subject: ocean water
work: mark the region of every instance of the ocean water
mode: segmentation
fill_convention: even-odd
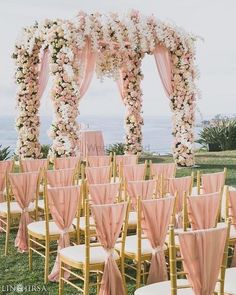
[[[149,116],[144,118],[144,125],[142,129],[143,133],[143,147],[146,152],[154,152],[162,154],[170,153],[173,139],[173,137],[171,133],[172,127],[171,117],[155,117]],[[124,122],[124,118],[120,117],[102,116],[86,116],[80,115],[78,121],[81,123],[87,128],[91,130],[101,130],[103,133],[105,145],[108,146],[111,144],[124,141],[125,133]],[[0,116],[0,144],[3,146],[10,146],[13,152],[15,148],[17,139],[17,133],[15,129],[15,118],[9,115],[9,116]],[[49,128],[52,121],[52,117],[41,117],[40,134],[40,140],[41,144],[50,144],[51,142],[47,135],[47,131]],[[195,130],[196,138],[200,128],[196,126]]]

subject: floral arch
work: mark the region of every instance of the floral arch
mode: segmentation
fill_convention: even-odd
[[[29,157],[36,158],[41,157],[39,138],[39,113],[40,100],[47,83],[48,75],[52,75],[53,83],[51,93],[54,109],[55,117],[50,128],[49,135],[52,139],[51,153],[56,156],[73,155],[79,153],[79,126],[76,120],[79,113],[79,103],[89,86],[94,71],[101,80],[105,76],[111,77],[117,82],[121,96],[126,108],[126,153],[136,153],[142,150],[142,91],[140,85],[143,78],[141,67],[142,60],[145,54],[153,54],[167,95],[170,101],[170,107],[173,113],[173,156],[177,164],[183,166],[190,166],[194,164],[194,132],[195,110],[197,94],[195,83],[197,72],[194,62],[195,54],[194,44],[195,38],[178,28],[160,21],[151,16],[146,17],[133,10],[123,18],[114,13],[103,15],[99,13],[89,14],[80,11],[74,20],[46,20],[41,23],[24,29],[22,37],[16,44],[13,57],[16,61],[16,81],[18,85],[17,102],[19,113],[16,124],[19,135],[17,146],[17,154],[22,157]]]

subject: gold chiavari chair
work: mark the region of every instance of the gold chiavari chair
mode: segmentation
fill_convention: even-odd
[[[124,155],[116,155],[116,153],[113,153],[113,177],[116,181],[116,178],[121,179],[121,175],[119,175],[119,171],[122,171],[122,169],[121,167],[125,165],[133,165],[138,164],[138,162],[139,154],[133,155],[128,155],[130,154]]]
[[[107,255],[99,242],[90,243],[91,237],[90,212],[89,203],[87,199],[85,202],[85,220],[86,224],[85,229],[85,240],[84,244],[77,245],[65,248],[60,251],[60,268],[59,291],[59,295],[64,295],[64,287],[65,283],[70,285],[76,289],[82,294],[89,295],[89,288],[93,286],[97,286],[97,292],[98,294],[101,283],[101,277],[103,272],[106,259]],[[121,243],[121,247],[123,250],[124,246],[125,237],[127,229],[127,224],[129,208],[129,201],[128,203],[126,213],[121,232],[121,239],[117,242]],[[119,256],[118,252],[114,251],[113,256],[117,264],[120,266],[123,280],[124,281],[124,258]],[[73,282],[73,278],[83,283],[83,288]],[[65,272],[69,273],[71,278],[69,279],[64,277]],[[92,275],[96,277],[96,282],[91,282],[91,277]],[[75,270],[80,270],[80,273],[73,271]],[[94,224],[92,224],[92,228],[94,228]]]
[[[100,156],[87,156],[86,163],[88,167],[93,167],[108,166],[112,165],[112,153],[108,154],[110,155]]]

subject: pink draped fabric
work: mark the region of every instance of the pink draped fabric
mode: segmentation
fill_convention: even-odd
[[[11,172],[13,168],[14,162],[13,160],[3,160],[5,161],[0,161],[0,172],[3,173],[7,173]]]
[[[174,202],[174,197],[170,197],[166,198],[150,200],[145,200],[141,201],[141,211],[143,214],[142,223],[142,227],[147,237],[150,242],[153,249],[150,268],[147,283],[150,284],[167,280],[168,279],[166,265],[164,250],[165,241],[171,216],[173,212]]]
[[[154,55],[158,71],[163,85],[167,96],[170,97],[173,91],[172,84],[172,65],[171,56],[169,50],[164,46],[160,44],[158,44],[155,49],[153,53]]]
[[[123,168],[123,174],[124,178],[127,182],[129,181],[133,181],[144,180],[145,176],[146,166],[145,164],[138,164],[134,165],[124,165]]]
[[[75,218],[79,202],[81,201],[80,196],[80,188],[77,186],[73,186],[69,187],[60,187],[47,189],[47,193],[50,212],[54,221],[60,230],[61,231],[60,236],[58,242],[58,253],[62,249],[66,247],[70,246],[70,242],[69,229],[71,227],[73,219]],[[49,276],[49,281],[58,281],[59,277],[59,254],[57,256],[55,263],[51,272]],[[67,272],[66,276],[69,277],[69,275]]]
[[[110,156],[90,156],[87,158],[88,164],[91,167],[108,166],[110,165]]]
[[[79,157],[63,157],[59,158],[55,158],[54,161],[54,169],[58,170],[59,169],[75,169],[77,166],[79,162]]]
[[[97,205],[91,206],[91,209],[95,222],[98,239],[107,253],[107,258],[105,264],[99,295],[124,295],[125,293],[122,277],[118,267],[113,257],[114,249],[115,244],[120,234],[127,207],[127,203],[118,203],[120,204],[106,205]]]
[[[111,183],[107,184],[94,184],[89,186],[89,192],[92,204],[95,205],[109,204],[113,204],[115,201],[119,193],[120,185],[119,183]]]
[[[1,192],[0,198],[0,202],[3,202],[4,201],[4,197],[3,195],[6,185],[6,173],[0,172],[0,194]]]
[[[28,211],[28,208],[31,202],[32,202],[36,199],[36,195],[39,175],[39,172],[31,172],[27,173],[9,173],[9,179],[12,189],[13,194],[15,198],[22,210],[19,227],[15,241],[15,245],[18,249],[19,252],[23,252],[28,250],[28,242],[27,225],[31,222],[31,218]]]
[[[137,202],[137,198],[140,197],[142,199],[151,199],[153,196],[155,191],[156,185],[156,181],[154,180],[140,180],[138,181],[131,181],[127,182],[127,190],[128,194],[131,199],[133,209],[137,208],[136,207]]]
[[[71,186],[74,184],[74,169],[62,169],[58,170],[48,170],[46,173],[47,184],[52,187]]]
[[[41,61],[41,65],[39,73],[39,87],[38,94],[39,98],[41,98],[46,87],[48,82],[49,74],[49,50],[44,50],[43,53]]]
[[[208,193],[219,192],[223,187],[225,183],[225,173],[223,172],[217,172],[219,173],[204,174],[201,176],[202,182],[202,188],[204,193]]]
[[[81,130],[80,133],[80,155],[83,160],[87,160],[85,159],[89,156],[103,156],[105,155],[104,146],[104,141],[103,136],[101,131],[91,131],[93,130],[85,131]]]
[[[161,176],[165,179],[172,178],[176,177],[175,176],[176,169],[176,165],[174,163],[170,163],[166,164],[154,163],[156,164],[151,164],[150,170],[151,176],[157,178]]]
[[[110,183],[110,166],[105,166],[103,167],[86,167],[85,169],[86,177],[88,181],[89,184],[99,184]]]
[[[137,163],[137,155],[117,155],[115,156],[116,164],[119,168],[119,165],[136,165]]]
[[[219,211],[220,203],[220,194],[218,192],[211,194],[207,194],[196,196],[188,197],[187,201],[189,220],[190,218],[190,223],[193,230],[196,230],[212,228],[216,226],[217,219]]]
[[[236,230],[236,191],[229,191],[229,216],[232,217],[232,224],[235,228]],[[232,260],[231,267],[236,267],[236,244],[234,247],[234,251],[233,258]]]
[[[218,277],[223,257],[223,254],[226,241],[227,233],[227,228],[205,230],[188,232],[179,234],[180,250],[183,260],[184,271],[188,273],[187,277],[193,289],[195,295],[212,295],[214,291]]]
[[[192,178],[191,176],[187,176],[187,177],[176,178],[172,178],[168,179],[168,190],[170,194],[170,195],[175,196],[177,192],[177,198],[175,207],[176,219],[176,224],[177,228],[181,228],[182,226],[182,219],[183,201],[184,193],[190,194],[190,192],[192,184]]]
[[[22,172],[33,172],[38,171],[42,169],[43,169],[47,170],[48,166],[48,160],[46,159],[24,159],[20,161],[20,165],[21,165]]]

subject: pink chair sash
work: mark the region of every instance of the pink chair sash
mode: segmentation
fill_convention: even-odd
[[[229,191],[229,215],[232,219],[232,224],[235,228],[236,230],[236,191]],[[236,244],[234,247],[234,252],[232,261],[231,266],[232,267],[236,267]]]
[[[92,204],[95,205],[108,204],[112,204],[116,201],[115,200],[119,193],[120,184],[118,183],[111,183],[107,184],[98,184],[90,185],[89,188],[89,192]]]
[[[192,178],[191,176],[187,176],[187,177],[176,178],[172,178],[168,179],[168,190],[170,194],[170,195],[175,196],[177,192],[176,209],[175,207],[176,215],[176,224],[177,228],[181,228],[182,226],[182,217],[183,203],[183,199],[184,193],[187,193],[188,196],[190,193],[192,182]]]
[[[51,214],[54,221],[60,230],[61,232],[60,237],[58,241],[58,253],[62,249],[66,247],[70,246],[70,242],[69,229],[76,214],[78,207],[79,202],[81,201],[80,194],[80,187],[76,186],[66,187],[48,188],[47,191],[48,201]],[[49,276],[49,281],[58,281],[59,277],[59,256],[58,254],[55,263],[51,272]],[[67,278],[70,276],[66,273]]]
[[[38,184],[39,172],[31,172],[27,173],[9,173],[9,179],[12,189],[15,198],[22,210],[19,227],[15,241],[15,245],[18,249],[19,252],[23,252],[28,250],[28,242],[27,225],[31,222],[31,218],[28,211],[28,208],[31,202],[33,202],[36,198],[37,188]]]
[[[134,165],[129,165],[123,166],[123,174],[124,178],[127,182],[129,181],[133,181],[144,180],[145,176],[146,165],[144,164],[138,164]]]
[[[136,165],[137,163],[137,155],[116,155],[115,160],[116,160],[116,164],[117,166],[122,165]]]
[[[91,168],[92,167],[109,166],[110,164],[110,156],[90,156],[87,158],[88,164]]]
[[[22,159],[21,162],[22,172],[35,172],[43,169],[47,170],[48,166],[48,160],[46,159]]]
[[[3,160],[5,161],[0,161],[0,173],[7,173],[11,172],[13,168],[14,162],[13,160]]]
[[[174,197],[169,197],[167,198],[158,199],[150,200],[145,200],[141,201],[141,212],[143,213],[142,220],[142,227],[153,249],[150,268],[147,283],[150,284],[167,280],[168,279],[165,258],[164,250],[164,246],[170,220],[171,214],[173,213],[174,201]]]
[[[96,228],[98,239],[107,253],[107,258],[105,264],[99,295],[124,295],[125,291],[123,285],[121,274],[117,265],[113,257],[115,243],[118,238],[121,231],[123,221],[125,217],[125,213],[127,208],[127,203],[118,203],[120,204],[104,205],[97,205],[91,206],[92,213],[95,221]]]
[[[62,157],[60,158],[55,158],[54,161],[54,169],[75,169],[79,161],[79,157]]]
[[[184,260],[183,261],[184,270],[188,273],[187,277],[193,289],[195,295],[213,295],[223,257],[223,254],[226,241],[227,233],[227,227],[224,228],[195,231],[183,233],[179,233],[180,251]]]
[[[225,176],[224,172],[217,172],[219,173],[203,174],[201,177],[202,181],[202,185],[203,193],[212,193],[221,191],[225,183]]]
[[[131,181],[127,182],[127,190],[128,194],[131,199],[133,209],[137,208],[136,207],[137,202],[137,198],[140,197],[142,199],[150,199],[152,198],[155,191],[156,185],[156,181],[154,180],[140,180],[138,181]]]
[[[161,164],[163,163],[153,163],[155,164],[151,164],[150,170],[151,176],[157,178],[161,176],[162,174],[163,179],[173,178],[175,177],[176,165],[173,163]]]
[[[1,193],[0,198],[0,202],[3,202],[4,201],[3,194],[4,191],[6,186],[6,174],[1,172],[0,173],[0,191]]]
[[[58,170],[48,170],[46,173],[47,184],[51,186],[52,187],[71,186],[73,185],[74,179],[74,169],[62,169]]]
[[[109,183],[110,181],[110,166],[104,166],[102,167],[86,167],[85,170],[86,176],[89,184],[100,184]]]
[[[188,213],[190,221],[191,226],[193,230],[207,229],[212,228],[216,226],[217,219],[219,211],[220,201],[220,194],[218,192],[211,194],[207,194],[196,196],[194,196],[188,197],[187,201]]]

